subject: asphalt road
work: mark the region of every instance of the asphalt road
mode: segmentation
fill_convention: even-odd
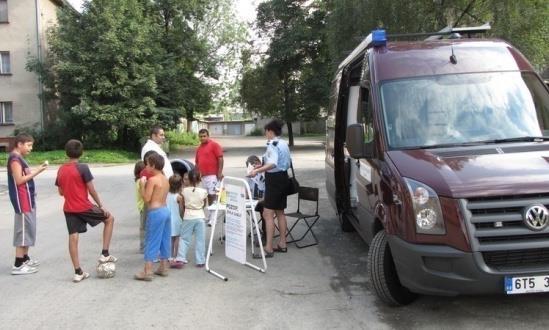
[[[268,271],[263,274],[226,259],[222,252],[223,246],[215,240],[215,253],[211,260],[211,268],[230,277],[226,283],[191,264],[180,270],[171,270],[168,278],[156,278],[150,283],[139,282],[132,279],[134,273],[142,268],[142,255],[138,254],[138,215],[136,210],[132,174],[133,165],[92,167],[96,187],[109,210],[116,216],[111,253],[119,258],[116,277],[112,279],[96,279],[94,267],[101,248],[101,229],[93,228],[80,238],[80,254],[83,268],[92,273],[92,278],[77,284],[71,282],[73,270],[69,259],[67,233],[62,210],[62,200],[56,193],[54,182],[57,167],[52,167],[36,178],[38,197],[38,242],[30,254],[43,262],[37,274],[22,276],[9,275],[14,255],[12,244],[12,208],[5,193],[0,195],[0,293],[0,327],[13,329],[66,328],[177,328],[276,329],[488,329],[547,328],[549,302],[547,295],[460,297],[421,297],[411,305],[399,308],[388,308],[378,301],[371,289],[366,273],[367,247],[355,233],[342,233],[324,188],[324,151],[319,139],[298,140],[293,153],[294,164],[300,184],[320,188],[320,220],[315,228],[320,241],[319,245],[302,249],[290,245],[287,253],[268,259]],[[225,150],[225,175],[242,176],[247,155],[263,153],[264,140],[260,138],[219,138]],[[184,150],[182,154],[171,155],[172,158],[192,158],[192,150]],[[4,168],[0,172],[0,187],[6,184],[6,174]],[[296,208],[295,197],[291,197],[289,210]]]

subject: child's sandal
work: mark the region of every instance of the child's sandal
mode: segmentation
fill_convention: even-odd
[[[154,273],[154,274],[159,276],[166,277],[168,276],[168,271],[166,270],[156,270]]]
[[[134,278],[135,280],[146,281],[152,281],[153,277],[151,274],[147,274],[143,272],[140,272],[136,274],[135,273]]]

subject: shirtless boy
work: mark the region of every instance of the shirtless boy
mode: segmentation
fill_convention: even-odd
[[[158,268],[154,273],[159,276],[168,276],[168,259],[171,253],[171,233],[170,212],[167,207],[166,200],[169,189],[169,183],[162,171],[164,164],[164,158],[158,154],[152,154],[146,160],[146,169],[153,175],[148,179],[141,178],[140,185],[140,190],[147,207],[146,233],[144,257],[145,263],[143,271],[138,273],[133,277],[137,280],[150,281],[153,279],[153,262],[156,258],[160,258],[160,264]]]

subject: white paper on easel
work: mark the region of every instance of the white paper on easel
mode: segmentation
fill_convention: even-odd
[[[228,184],[224,186],[227,195],[226,206],[225,241],[225,255],[231,259],[242,264],[246,264],[246,219],[245,196],[245,191],[244,187],[235,185]]]

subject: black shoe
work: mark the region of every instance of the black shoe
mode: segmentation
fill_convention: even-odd
[[[274,257],[274,252],[269,252],[265,251],[265,258],[270,258]],[[261,253],[255,253],[252,255],[253,259],[262,259],[262,257]]]
[[[275,246],[277,247],[273,248],[273,252],[282,253],[287,253],[287,247],[281,248],[283,247]]]

